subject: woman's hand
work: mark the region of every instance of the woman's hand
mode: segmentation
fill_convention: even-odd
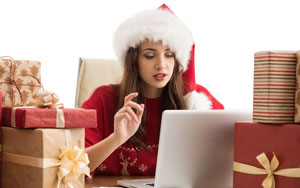
[[[140,124],[144,109],[144,105],[142,104],[138,104],[132,101],[132,99],[138,96],[138,93],[131,93],[124,98],[124,106],[115,114],[114,119],[114,133],[113,133],[116,137],[121,143],[122,144],[127,141],[130,137],[134,135],[134,134],[138,129]],[[136,109],[136,114],[133,110],[133,108]]]

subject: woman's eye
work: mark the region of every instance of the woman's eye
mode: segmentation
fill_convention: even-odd
[[[169,58],[174,57],[174,54],[172,53],[167,53],[166,56],[167,57]]]
[[[150,59],[154,58],[154,55],[144,55],[145,58]]]

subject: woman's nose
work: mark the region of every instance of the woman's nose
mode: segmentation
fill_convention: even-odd
[[[156,66],[154,66],[158,69],[162,69],[166,67],[166,60],[164,56],[165,55],[161,55],[159,56],[158,57],[156,62]]]

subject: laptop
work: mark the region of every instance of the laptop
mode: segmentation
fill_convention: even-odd
[[[248,111],[216,110],[203,111],[187,110],[168,110],[163,112],[161,126],[155,179],[118,180],[117,184],[125,187],[146,188],[154,187],[159,188],[197,188],[201,187],[206,188],[232,188],[233,170],[233,151],[234,123],[237,121],[248,121],[252,120],[252,113]]]

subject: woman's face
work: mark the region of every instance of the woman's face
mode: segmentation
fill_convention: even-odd
[[[139,74],[145,84],[145,93],[149,93],[152,97],[156,97],[160,96],[163,87],[165,87],[171,78],[172,76],[175,64],[175,53],[170,50],[168,46],[163,46],[161,42],[157,42],[145,41],[140,45],[139,50],[138,62]]]

